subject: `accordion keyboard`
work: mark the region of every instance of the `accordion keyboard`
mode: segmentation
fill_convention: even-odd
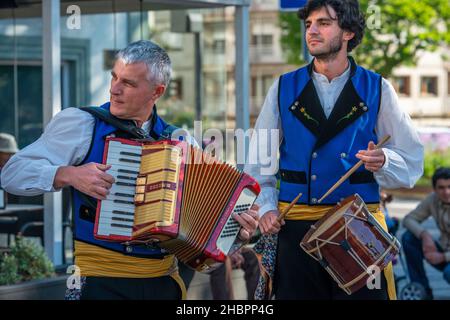
[[[101,207],[98,226],[98,235],[106,236],[113,235],[131,237],[133,229],[135,207],[134,198],[136,183],[136,179],[139,173],[141,158],[141,146],[136,146],[127,144],[123,144],[119,141],[110,141],[109,144],[107,158],[107,164],[111,164],[111,168],[107,173],[113,176],[115,181],[106,200],[101,201]]]
[[[217,240],[217,246],[223,253],[228,254],[232,248],[233,245],[240,230],[240,225],[233,217],[231,214],[228,219]],[[239,214],[247,211],[251,206],[255,200],[257,196],[253,192],[247,188],[245,188],[240,195],[233,209],[232,213]]]

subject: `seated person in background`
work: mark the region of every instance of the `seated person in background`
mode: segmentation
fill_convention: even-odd
[[[424,259],[437,269],[443,272],[443,277],[450,284],[450,168],[439,168],[435,172],[432,178],[432,182],[434,191],[429,195],[411,212],[404,219],[403,224],[407,230],[402,237],[402,243],[405,254],[411,281],[421,283],[425,288],[427,292],[427,299],[433,299],[433,295],[424,269],[423,260]],[[439,242],[434,240],[429,231],[420,224],[430,216],[434,218],[440,232],[440,237]]]

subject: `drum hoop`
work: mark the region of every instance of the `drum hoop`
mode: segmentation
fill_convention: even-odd
[[[357,282],[361,280],[364,276],[369,276],[367,272],[367,271],[362,272],[359,276],[345,284],[342,286],[345,288],[351,287],[353,285]],[[392,243],[389,247],[380,257],[373,265],[378,265],[391,250],[396,249],[396,248]],[[386,266],[383,269],[383,270],[380,270],[380,274],[382,272]]]
[[[335,223],[339,221],[339,219],[345,216],[347,212],[348,209],[352,207],[353,203],[345,203],[347,204],[343,205],[331,215],[320,224],[319,226],[315,227],[315,231],[311,234],[311,238],[310,241],[312,241],[316,239],[320,239],[321,235],[326,232],[329,228],[329,227],[334,225]],[[360,211],[362,210],[358,210],[358,214]]]
[[[354,194],[354,195],[347,197],[344,201],[339,203],[324,215],[319,221],[314,224],[311,228],[305,235],[303,238],[302,242],[308,243],[313,240],[311,239],[310,239],[317,229],[324,223],[326,219],[333,215],[344,206],[348,203],[349,203],[353,202],[359,198],[362,200],[360,196],[358,194]],[[305,239],[309,239],[307,241],[303,240]]]
[[[338,275],[334,273],[336,272],[332,269],[333,268],[327,267],[325,269],[338,285],[340,287],[349,295],[351,294],[351,291],[346,287],[344,287],[343,282],[341,279],[342,278]]]

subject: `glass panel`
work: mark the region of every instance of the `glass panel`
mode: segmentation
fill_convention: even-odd
[[[30,144],[39,138],[43,130],[42,125],[43,116],[42,107],[42,103],[43,99],[42,94],[42,66],[18,66],[18,82],[19,98],[18,102],[19,108],[19,148],[22,148]]]
[[[0,118],[0,132],[3,132],[15,135],[15,130],[14,125],[15,121],[14,100],[14,86],[13,67],[6,65],[0,65],[0,108],[2,116]]]
[[[20,149],[35,141],[39,137],[42,132],[42,71],[40,66],[18,66],[17,70],[18,72],[18,136],[16,139]],[[15,126],[13,66],[4,65],[0,67],[0,95],[3,99],[0,99],[0,108],[2,111],[2,116],[0,120],[0,131],[16,135]]]
[[[9,65],[0,65],[0,95],[2,98],[0,102],[0,108],[2,111],[2,116],[0,120],[0,132],[6,132],[15,136],[20,149],[30,144],[39,138],[43,130],[42,119],[43,121],[43,108],[42,104],[43,98],[42,94],[43,90],[42,85],[42,67],[39,65],[20,65],[17,67],[18,77],[18,121],[17,135],[16,132],[15,123],[13,66]],[[62,83],[62,96],[70,96],[70,91],[71,85],[66,78]]]

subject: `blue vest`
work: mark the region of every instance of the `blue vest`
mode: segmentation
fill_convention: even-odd
[[[351,67],[350,78],[345,85],[328,119],[325,115],[311,77],[313,64],[280,76],[278,101],[284,138],[280,147],[280,163],[279,167],[280,185],[279,201],[291,202],[300,192],[304,194],[297,203],[302,204],[315,205],[320,198],[355,164],[359,161],[355,156],[358,151],[367,149],[368,141],[378,142],[375,130],[381,97],[381,76],[356,65],[353,59],[349,57]],[[379,203],[379,188],[372,174],[362,166],[348,179],[339,187],[323,200],[322,205],[334,205],[341,200],[355,193],[359,194],[366,203]]]
[[[127,255],[152,258],[160,258],[164,256],[160,249],[155,247],[137,246],[129,246],[119,243],[94,239],[94,231],[95,213],[97,200],[94,199],[72,188],[75,231],[74,238],[80,241],[99,246],[103,248],[113,250]],[[105,139],[109,135],[113,133],[125,138],[131,138],[130,136],[108,123],[95,116],[95,125],[90,150],[85,158],[80,165],[92,162],[98,163],[102,163]],[[151,131],[150,134],[153,138],[159,138],[168,125],[156,114],[156,106],[153,112]],[[99,107],[109,111],[110,102],[104,104]]]

